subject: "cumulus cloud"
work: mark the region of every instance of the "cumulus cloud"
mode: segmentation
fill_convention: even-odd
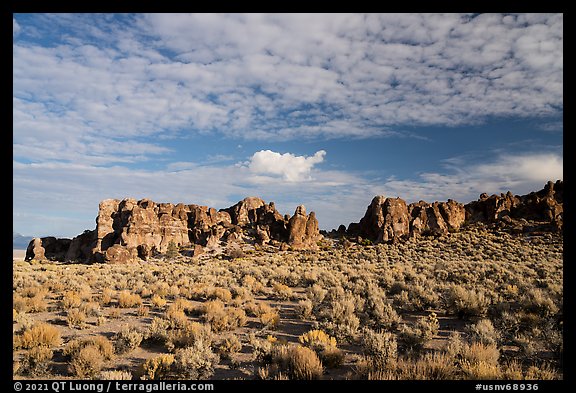
[[[323,150],[317,151],[314,155],[309,157],[303,156],[297,156],[288,152],[283,154],[269,150],[262,150],[253,154],[248,165],[251,172],[258,174],[262,174],[281,175],[283,179],[289,182],[294,182],[311,180],[310,172],[315,165],[323,162],[326,152]]]

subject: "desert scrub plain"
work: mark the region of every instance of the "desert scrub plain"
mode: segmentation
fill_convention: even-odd
[[[477,225],[437,238],[427,237],[396,244],[363,245],[335,239],[323,240],[319,251],[278,251],[258,246],[215,249],[193,259],[174,252],[139,264],[123,265],[99,264],[94,265],[13,261],[13,376],[18,379],[375,379],[387,380],[432,379],[562,379],[563,335],[563,235],[547,233],[517,235]]]

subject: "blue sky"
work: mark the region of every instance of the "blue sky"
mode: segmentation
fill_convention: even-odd
[[[223,209],[253,194],[276,204],[282,214],[292,214],[298,203],[317,213],[321,229],[330,229],[360,219],[374,195],[398,196],[410,202],[455,199],[466,204],[483,192],[522,194],[542,188],[546,181],[563,178],[563,14],[555,14],[161,14],[13,14],[13,228],[23,235],[72,237],[94,227],[99,201],[107,198],[146,197],[159,202],[201,204]]]

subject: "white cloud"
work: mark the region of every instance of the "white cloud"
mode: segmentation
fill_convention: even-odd
[[[36,42],[15,42],[13,50],[15,99],[40,104],[30,116],[56,117],[55,123],[75,127],[77,133],[112,136],[118,140],[169,133],[220,134],[228,137],[262,140],[283,140],[351,137],[396,136],[389,130],[408,125],[445,125],[476,124],[491,116],[523,117],[557,115],[563,106],[563,14],[515,15],[484,14],[476,17],[454,14],[154,14],[132,16],[122,20],[95,15],[48,15],[38,20],[46,25],[33,27],[53,30],[63,26],[74,32],[69,39],[46,48]],[[24,132],[33,137],[20,122],[14,121],[15,142]],[[14,31],[20,29],[14,18]]]
[[[283,179],[289,182],[295,182],[311,180],[310,173],[314,165],[323,162],[326,152],[323,150],[317,151],[314,155],[309,157],[303,156],[297,156],[290,153],[286,153],[282,154],[268,150],[263,150],[253,154],[250,160],[248,167],[253,173],[260,174],[282,175]]]
[[[13,18],[13,37],[17,36],[19,33],[21,29],[20,25],[17,22],[15,18]]]

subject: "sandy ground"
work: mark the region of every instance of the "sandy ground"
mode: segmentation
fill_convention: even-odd
[[[13,260],[24,260],[26,252],[26,250],[13,249]]]

